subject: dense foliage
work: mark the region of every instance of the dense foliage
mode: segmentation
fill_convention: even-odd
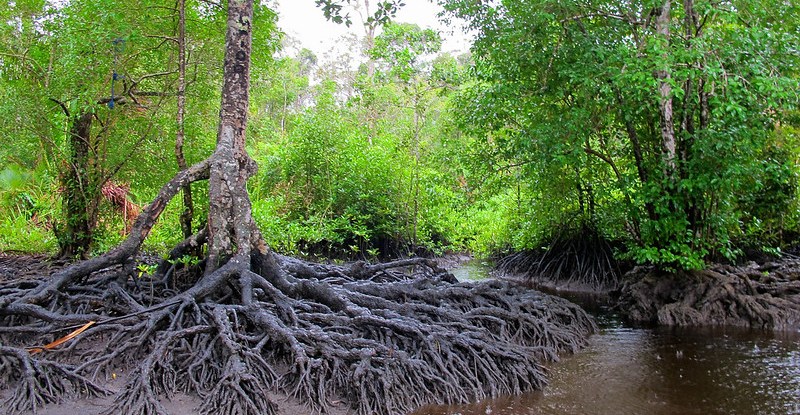
[[[550,216],[521,226],[523,235],[548,229],[541,222],[583,221],[599,228],[611,239],[624,239],[629,247],[627,255],[639,262],[650,262],[673,267],[696,268],[709,258],[737,258],[745,248],[774,249],[791,240],[781,231],[797,228],[797,147],[798,62],[797,7],[790,2],[706,1],[505,1],[489,3],[456,0],[443,2],[450,11],[466,20],[478,34],[473,51],[476,61],[474,82],[460,96],[459,124],[476,137],[486,137],[496,150],[492,157],[500,166],[518,166],[525,192],[525,220]],[[531,239],[520,241],[517,247],[540,242],[535,233]]]
[[[440,52],[442,39],[434,31],[407,24],[387,24],[401,4],[391,1],[380,21],[365,21],[365,63],[357,68],[348,62],[323,66],[308,49],[291,56],[281,52],[273,12],[262,6],[255,40],[248,147],[261,169],[249,184],[255,217],[271,245],[282,252],[352,258],[467,250],[483,255],[514,250],[541,250],[565,229],[588,230],[610,242],[619,258],[683,268],[698,268],[708,259],[735,259],[754,252],[776,253],[794,243],[798,228],[798,53],[797,8],[791,2],[625,1],[498,1],[441,0],[452,16],[460,16],[477,35],[471,55],[455,57]],[[98,1],[45,2],[19,1],[2,6],[0,46],[0,131],[15,144],[0,151],[0,250],[57,251],[76,241],[71,216],[83,214],[94,253],[118,242],[125,227],[125,215],[102,193],[105,185],[128,190],[126,198],[139,204],[151,198],[159,186],[179,168],[175,161],[177,73],[177,9],[156,0],[121,4]],[[222,10],[208,2],[186,3],[187,62],[185,152],[190,163],[211,153],[219,98]],[[178,220],[183,207],[174,201],[149,242],[151,250],[170,246],[182,237]],[[320,2],[327,14],[349,20],[337,2]],[[88,123],[85,137],[78,132],[82,115]],[[202,207],[204,188],[193,188]]]

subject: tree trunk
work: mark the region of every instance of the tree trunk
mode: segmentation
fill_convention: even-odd
[[[249,255],[253,225],[250,202],[246,187],[246,181],[256,173],[257,166],[245,151],[245,138],[249,97],[249,80],[253,8],[252,1],[232,0],[229,3],[222,97],[216,150],[211,162],[211,173],[209,183],[209,196],[210,204],[208,217],[209,235],[209,245],[206,269],[206,274],[213,272],[233,254],[235,246],[237,253],[245,256]]]
[[[183,150],[185,134],[184,129],[185,110],[186,64],[185,8],[185,0],[178,0],[178,87],[176,121],[176,139],[175,150],[176,160],[181,172],[188,169]],[[191,189],[191,185],[188,184],[182,188],[184,209],[180,217],[180,222],[184,238],[188,238],[192,236],[193,206],[193,201]]]
[[[667,62],[669,54],[668,50],[670,41],[671,0],[665,0],[660,10],[656,20],[656,33],[660,35],[664,50],[663,55],[665,62],[663,67],[657,71],[656,75],[659,80],[659,104],[661,135],[663,151],[664,171],[667,179],[672,181],[676,167],[676,144],[673,121],[673,105],[670,68]]]
[[[63,216],[65,220],[65,227],[57,231],[58,240],[60,248],[59,257],[66,258],[80,257],[85,259],[92,245],[92,215],[91,210],[93,195],[96,191],[90,182],[89,169],[90,138],[93,114],[84,112],[72,118],[68,139],[70,152],[67,170],[62,179],[63,193]]]

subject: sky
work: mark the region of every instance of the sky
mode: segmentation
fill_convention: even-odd
[[[279,26],[286,33],[300,41],[302,47],[310,49],[319,57],[324,59],[331,49],[342,47],[342,36],[352,33],[356,34],[361,38],[364,34],[363,28],[357,15],[351,12],[353,23],[349,29],[343,25],[328,22],[324,17],[321,10],[314,5],[314,0],[278,0]],[[406,5],[399,11],[396,22],[416,23],[423,28],[429,27],[439,31],[445,41],[442,48],[442,52],[452,52],[461,53],[466,52],[469,48],[468,36],[459,30],[455,34],[453,29],[444,25],[438,21],[437,14],[442,8],[436,4],[432,4],[431,0],[405,0]]]

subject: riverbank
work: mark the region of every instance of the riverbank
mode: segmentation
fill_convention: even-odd
[[[732,326],[781,331],[800,332],[800,261],[793,258],[760,263],[751,262],[740,266],[716,264],[705,270],[695,271],[668,272],[645,266],[638,266],[626,272],[617,284],[597,285],[582,283],[570,278],[561,279],[534,276],[522,273],[500,273],[499,277],[529,284],[534,288],[553,294],[564,296],[577,296],[613,306],[626,320],[635,323],[668,326]]]
[[[796,332],[800,330],[800,260],[783,260],[759,264],[752,262],[742,266],[716,265],[705,270],[671,273],[660,271],[650,267],[638,267],[625,274],[616,307],[632,322],[643,322],[669,326],[708,326],[721,325]]]

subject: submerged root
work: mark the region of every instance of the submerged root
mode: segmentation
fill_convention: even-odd
[[[13,300],[0,316],[4,324],[30,327],[29,331],[0,330],[0,359],[18,363],[3,366],[3,387],[17,387],[2,407],[9,413],[31,410],[71,395],[75,390],[96,394],[106,392],[88,379],[135,366],[107,413],[166,414],[160,400],[179,392],[197,393],[203,400],[200,414],[275,414],[281,411],[275,396],[288,396],[304,403],[312,413],[324,413],[344,402],[361,415],[406,413],[426,404],[454,404],[541,388],[546,383],[542,363],[579,349],[596,326],[581,309],[566,301],[500,281],[459,283],[429,260],[417,259],[385,264],[318,265],[270,254],[255,254],[251,261],[233,260],[179,293],[145,278],[119,277],[124,267],[109,268],[62,286],[58,295],[30,305]],[[53,354],[53,361],[28,355],[23,347],[52,339],[46,333],[91,315],[98,323]],[[1,287],[23,299],[26,294]]]

